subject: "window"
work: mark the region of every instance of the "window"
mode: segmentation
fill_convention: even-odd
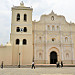
[[[65,42],[68,42],[68,37],[65,37]]]
[[[27,16],[28,15],[24,14],[24,21],[27,21]]]
[[[59,30],[59,26],[57,26],[57,30]]]
[[[20,14],[17,14],[17,21],[21,20],[20,19]]]
[[[20,32],[20,28],[18,26],[16,29],[16,32]]]
[[[27,27],[24,27],[24,32],[27,32]]]
[[[23,45],[26,45],[27,44],[27,40],[25,39],[23,39]]]
[[[52,31],[56,30],[55,29],[53,25],[52,27]]]
[[[51,18],[52,22],[54,20],[54,16],[52,16]]]
[[[53,43],[55,40],[55,38],[52,38]]]
[[[19,45],[20,41],[19,39],[16,39],[16,44]]]

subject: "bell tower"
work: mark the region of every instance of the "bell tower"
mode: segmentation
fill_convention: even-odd
[[[33,52],[32,37],[32,13],[33,9],[29,7],[24,6],[24,3],[22,2],[21,1],[20,6],[13,6],[12,9],[12,17],[11,28],[10,41],[12,45],[12,64],[14,65],[18,65],[20,62],[20,65],[29,64],[31,64],[33,57]]]

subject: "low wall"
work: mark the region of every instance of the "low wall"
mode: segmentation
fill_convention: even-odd
[[[3,64],[6,65],[12,65],[12,46],[0,46],[0,66],[3,60]]]

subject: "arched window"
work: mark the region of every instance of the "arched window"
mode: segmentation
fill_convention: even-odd
[[[23,45],[26,45],[27,44],[27,40],[25,39],[23,39]]]
[[[54,16],[52,16],[51,18],[52,22],[54,20]]]
[[[18,39],[16,39],[16,44],[19,45],[20,44],[20,40]]]
[[[65,42],[68,42],[68,37],[65,37]]]
[[[16,32],[20,32],[20,27],[17,27],[16,30]]]
[[[20,19],[20,14],[17,14],[17,21],[21,20]]]
[[[53,43],[55,40],[55,38],[52,38]]]
[[[27,27],[24,27],[24,32],[27,32]]]
[[[28,15],[24,14],[24,21],[27,21],[27,16]]]
[[[53,25],[52,27],[52,31],[56,30],[55,29]]]
[[[59,26],[57,26],[57,30],[59,30]]]

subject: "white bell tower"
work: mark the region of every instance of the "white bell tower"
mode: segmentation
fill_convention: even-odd
[[[13,60],[12,64],[14,65],[18,65],[19,62],[19,60],[21,65],[27,64],[31,64],[33,57],[33,52],[32,37],[32,13],[33,9],[29,7],[24,6],[24,3],[22,2],[21,1],[20,6],[13,6],[12,9],[12,17],[11,28],[10,41],[12,45],[13,49],[12,47],[12,62]],[[19,54],[20,52],[20,56]]]

